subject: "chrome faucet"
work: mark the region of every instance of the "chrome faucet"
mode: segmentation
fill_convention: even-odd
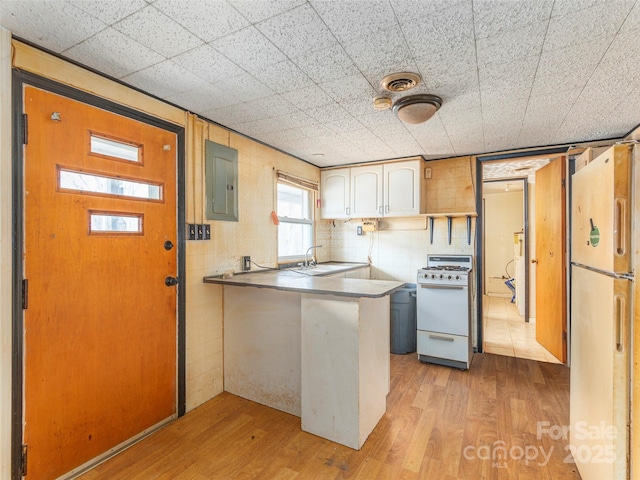
[[[321,248],[323,246],[321,245],[317,245],[309,247],[305,253],[305,259],[304,268],[309,268],[308,253],[313,249]],[[313,261],[313,256],[312,259]]]

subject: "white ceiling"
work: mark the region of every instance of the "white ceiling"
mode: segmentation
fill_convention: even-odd
[[[640,122],[640,1],[625,0],[103,0],[0,0],[0,24],[18,36],[319,166],[422,155],[429,158],[620,137]],[[418,126],[401,123],[390,111],[375,111],[371,104],[383,76],[396,71],[420,72],[424,82],[411,92],[441,95],[443,106],[431,120]]]

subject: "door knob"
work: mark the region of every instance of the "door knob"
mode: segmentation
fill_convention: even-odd
[[[177,277],[175,277],[167,276],[165,279],[165,285],[168,286],[168,287],[177,285],[179,281]]]
[[[174,245],[173,244],[170,240],[168,240],[164,242],[164,249],[166,250],[170,250],[172,249]]]
[[[536,259],[531,259],[531,263],[533,264],[538,263],[538,260]]]

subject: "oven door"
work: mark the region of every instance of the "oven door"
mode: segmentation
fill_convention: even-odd
[[[442,284],[420,283],[417,290],[417,329],[434,332],[447,333],[465,336],[469,335],[469,310],[468,285],[456,285]]]

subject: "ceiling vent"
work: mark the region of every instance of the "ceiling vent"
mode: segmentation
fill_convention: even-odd
[[[382,89],[392,92],[403,92],[411,89],[415,87],[420,83],[421,79],[419,75],[411,72],[401,72],[388,75],[382,79],[380,85]]]
[[[429,94],[417,94],[404,97],[395,102],[393,106],[393,111],[401,121],[411,124],[418,124],[423,123],[430,119],[438,110],[442,104],[442,99],[437,96]]]

